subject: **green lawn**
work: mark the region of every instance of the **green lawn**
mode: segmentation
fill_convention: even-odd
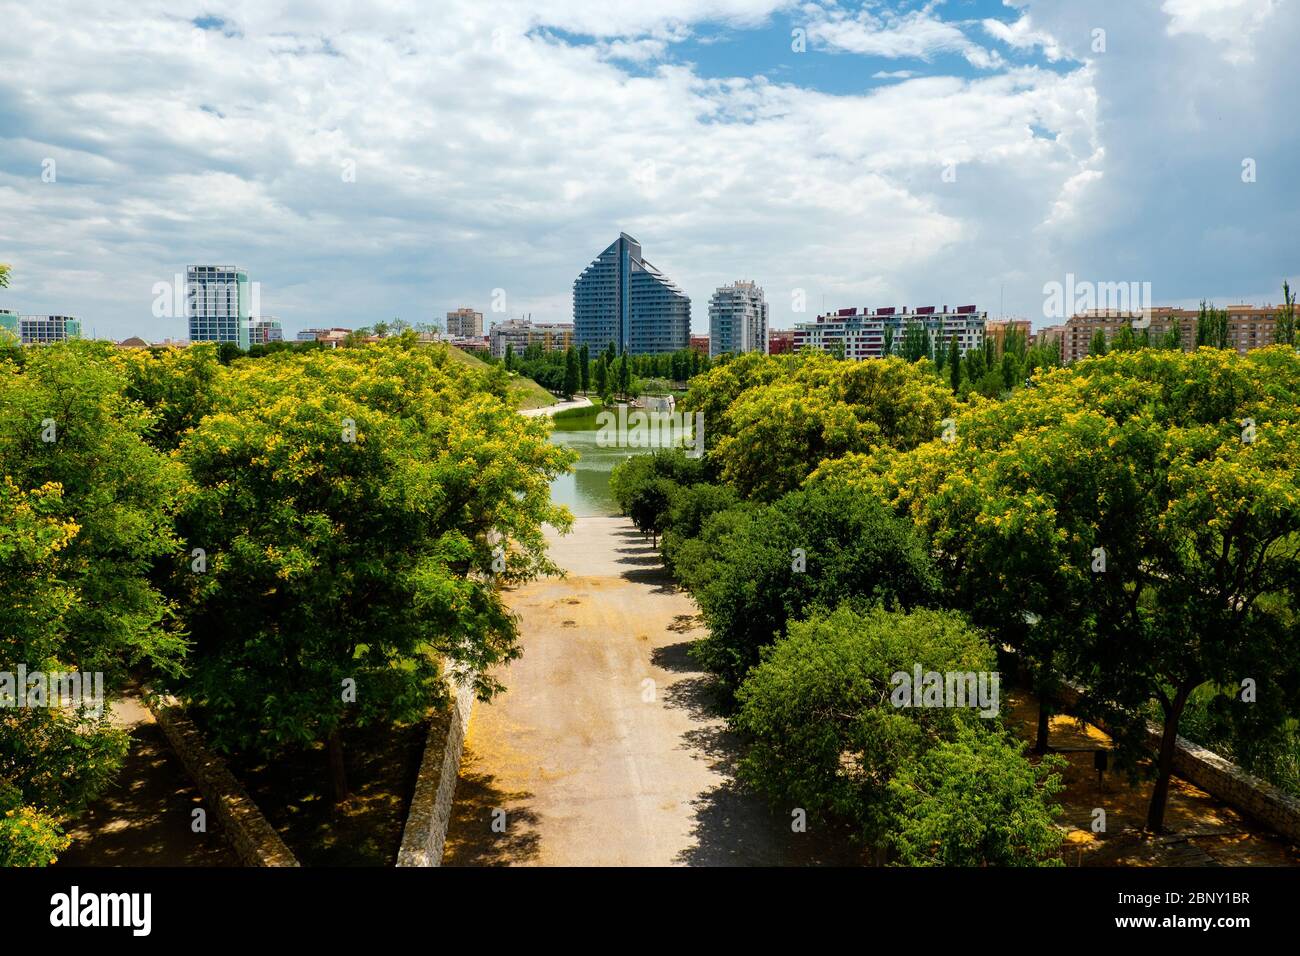
[[[531,409],[549,406],[557,403],[558,399],[548,391],[530,379],[516,374],[512,376],[510,390],[515,400],[516,407],[520,409]],[[477,357],[453,346],[447,345],[449,353],[453,360],[472,366],[483,366],[487,364]]]

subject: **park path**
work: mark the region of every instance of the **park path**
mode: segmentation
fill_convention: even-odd
[[[689,644],[701,635],[693,601],[664,573],[656,550],[623,517],[578,517],[571,535],[549,534],[552,557],[568,576],[541,580],[507,592],[508,603],[520,618],[523,656],[496,675],[509,688],[492,703],[474,705],[444,859],[444,865],[743,865],[855,862],[841,840],[813,833],[792,834],[789,814],[775,814],[754,796],[739,791],[733,777],[737,745],[711,706],[705,677],[686,655]]]
[[[520,410],[519,414],[528,417],[551,416],[558,412],[576,408],[588,407],[592,404],[589,398],[579,397],[571,400],[558,402],[552,405],[529,409]]]

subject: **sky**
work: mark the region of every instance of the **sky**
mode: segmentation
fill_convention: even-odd
[[[1296,121],[1300,0],[809,0],[434,0],[286,0],[139,0],[109,9],[99,0],[0,0],[0,260],[14,271],[0,308],[80,317],[87,336],[185,338],[185,318],[158,294],[191,264],[237,264],[259,285],[260,313],[280,318],[289,335],[304,327],[440,321],[448,310],[470,305],[494,320],[572,321],[572,280],[623,230],[691,297],[693,331],[707,333],[707,299],[719,284],[752,278],[765,288],[775,329],[835,308],[972,304],[1042,326],[1049,282],[1149,282],[1154,305],[1277,303],[1284,278],[1300,285],[1300,137]]]

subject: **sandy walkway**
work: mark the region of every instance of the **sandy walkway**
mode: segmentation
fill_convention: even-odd
[[[580,517],[571,536],[551,536],[552,556],[570,576],[536,582],[509,594],[510,605],[520,615],[524,656],[499,675],[509,690],[490,705],[475,705],[444,861],[448,865],[521,864],[566,865],[777,864],[853,861],[831,834],[791,834],[789,816],[774,814],[753,797],[738,793],[732,779],[735,743],[710,707],[704,679],[685,651],[699,634],[693,601],[663,574],[656,552],[624,518]],[[505,832],[493,831],[493,810],[505,810]]]

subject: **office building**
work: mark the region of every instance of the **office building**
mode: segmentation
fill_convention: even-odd
[[[682,350],[688,348],[690,333],[690,299],[680,288],[643,257],[640,243],[625,233],[621,233],[618,239],[601,253],[575,280],[573,292],[575,344],[588,346],[592,353],[603,351],[612,342],[618,351],[633,354],[652,354]]]
[[[762,288],[751,281],[738,281],[716,289],[709,303],[710,355],[714,357],[726,353],[736,354],[752,351],[766,352],[768,347],[768,326],[769,308]]]
[[[190,342],[231,342],[246,350],[250,344],[250,284],[246,272],[234,266],[194,265],[187,268],[186,303]]]

